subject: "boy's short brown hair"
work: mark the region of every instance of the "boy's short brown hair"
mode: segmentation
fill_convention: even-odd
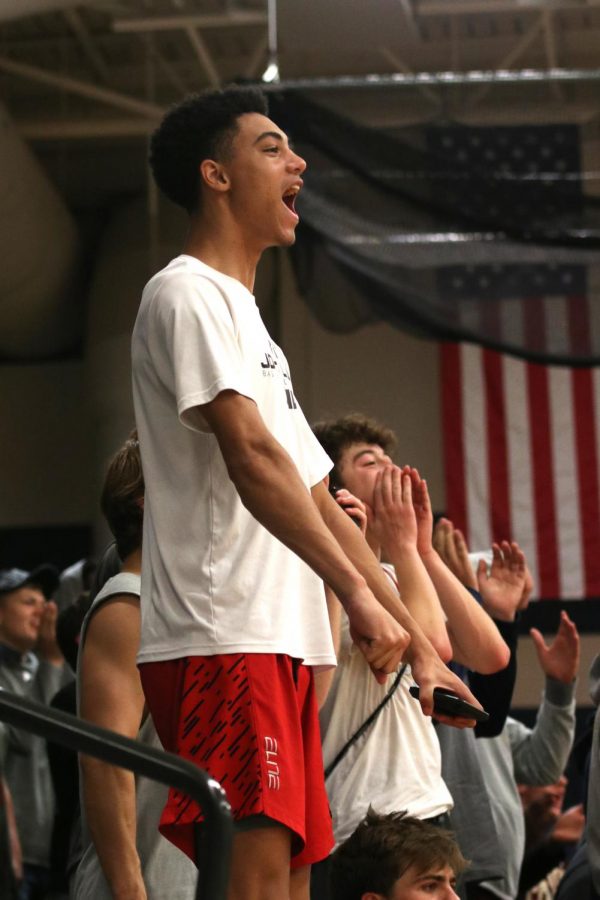
[[[115,538],[120,559],[123,560],[142,545],[144,482],[137,432],[135,428],[123,445],[112,458],[107,471],[101,497],[101,509]]]
[[[449,866],[456,876],[468,866],[451,831],[441,829],[432,824],[407,815],[404,811],[381,815],[370,809],[366,816],[349,838],[338,847],[332,857],[331,876],[332,900],[360,900],[364,893],[373,892],[388,896],[397,880],[410,868],[414,867],[420,873],[438,870]]]
[[[379,446],[387,453],[393,450],[396,444],[396,437],[393,431],[375,420],[360,413],[354,412],[333,420],[327,420],[316,422],[313,426],[313,432],[335,465],[330,474],[331,481],[338,487],[343,486],[339,465],[343,452],[353,444],[361,443],[374,444]]]

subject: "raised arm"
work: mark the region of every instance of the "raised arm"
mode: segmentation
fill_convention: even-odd
[[[106,601],[94,615],[88,627],[81,660],[81,688],[80,715],[86,720],[132,738],[136,737],[142,720],[144,701],[136,660],[140,628],[139,600],[133,596],[123,595]],[[81,761],[83,796],[88,825],[103,871],[115,900],[147,900],[136,845],[136,816],[134,774],[83,755]]]
[[[441,557],[432,542],[433,519],[430,500],[426,482],[421,479],[417,470],[411,469],[418,527],[418,550],[426,570],[434,585],[442,607],[447,617],[447,629],[452,647],[452,659],[472,670],[486,674],[492,673],[502,669],[509,663],[510,651],[491,618]],[[456,556],[456,569],[459,557],[466,557],[466,565],[470,565],[467,557],[456,544],[448,523],[438,527],[438,539],[449,556]],[[464,571],[468,577],[466,566]]]
[[[389,466],[379,471],[374,487],[373,506],[368,510],[369,528],[383,549],[384,558],[394,566],[400,596],[405,607],[421,628],[445,663],[453,657],[444,616],[436,590],[418,551],[418,524],[413,497],[414,482],[409,466],[401,470],[395,466]]]
[[[561,611],[560,626],[554,639],[548,647],[540,632],[533,628],[530,632],[535,645],[539,662],[546,679],[544,697],[537,716],[535,727],[531,730],[514,721],[509,721],[509,732],[517,782],[533,785],[552,784],[562,775],[572,746],[575,724],[575,681],[579,667],[580,643],[577,628],[565,611]]]

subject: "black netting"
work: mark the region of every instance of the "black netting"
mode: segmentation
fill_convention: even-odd
[[[289,133],[309,165],[298,204],[301,220],[293,256],[301,291],[322,324],[333,331],[350,331],[369,321],[384,320],[413,332],[441,339],[473,341],[540,361],[588,365],[600,362],[600,218],[600,175],[583,162],[579,129],[572,125],[472,127],[443,124],[387,130],[363,127],[294,91],[271,97],[272,115]]]

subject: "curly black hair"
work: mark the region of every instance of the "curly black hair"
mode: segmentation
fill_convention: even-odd
[[[245,113],[258,113],[267,116],[268,108],[266,97],[258,87],[233,85],[221,90],[191,95],[170,109],[152,136],[150,144],[149,162],[157,185],[168,198],[191,214],[199,209],[200,200],[199,165],[205,159],[226,158],[237,130],[237,119]]]

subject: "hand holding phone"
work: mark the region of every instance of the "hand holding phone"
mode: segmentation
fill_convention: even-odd
[[[452,693],[442,688],[435,688],[433,693],[434,699],[434,713],[454,717],[468,719],[472,719],[478,722],[486,722],[489,718],[489,713],[476,707]],[[409,688],[409,693],[418,700],[419,698],[419,687],[414,685]]]

